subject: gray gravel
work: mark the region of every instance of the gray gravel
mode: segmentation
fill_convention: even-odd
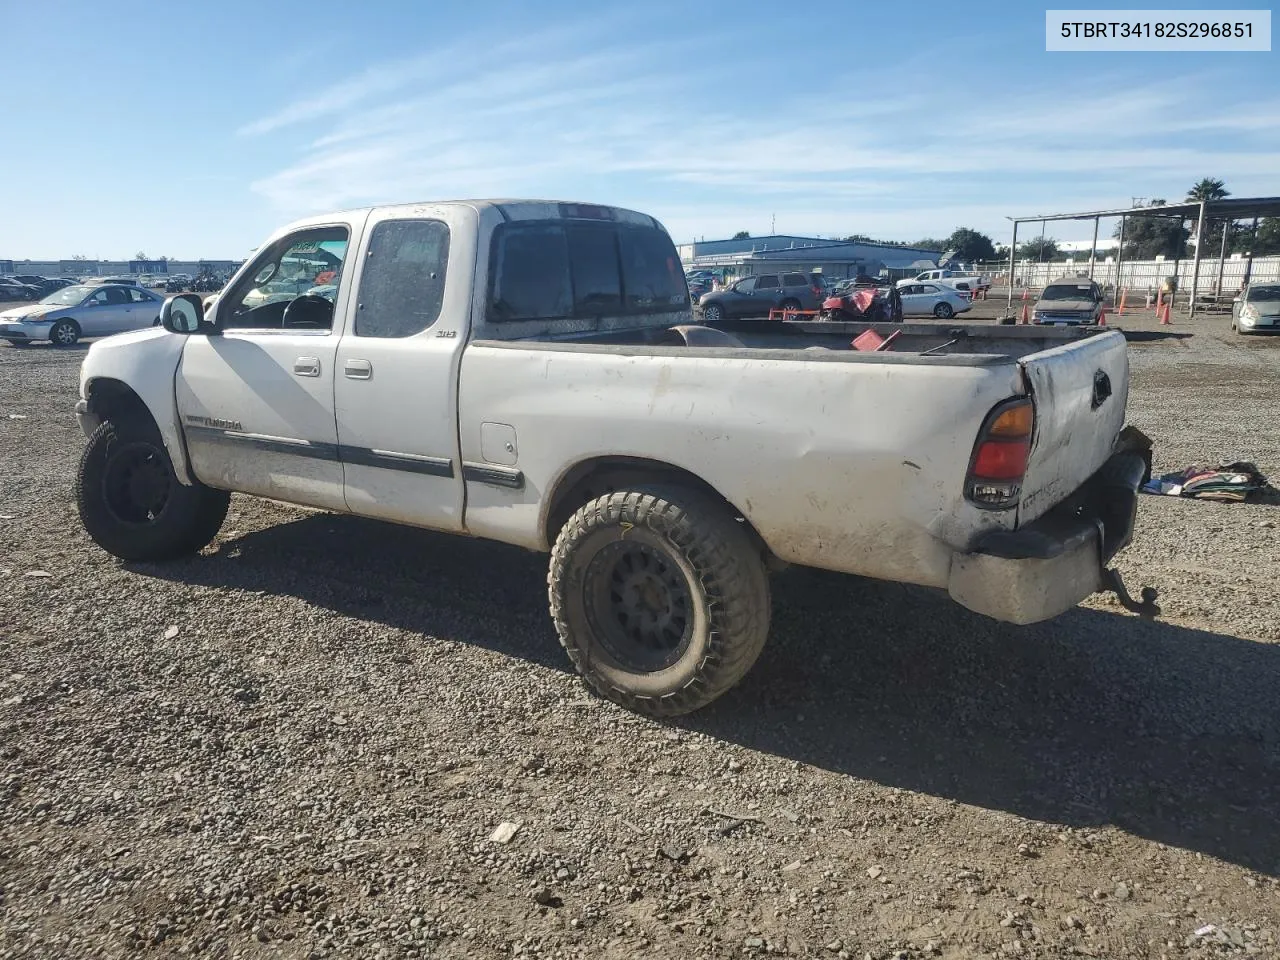
[[[219,541],[197,559],[170,565],[124,565],[102,554],[79,530],[70,490],[82,439],[71,416],[80,350],[0,348],[0,936],[0,957],[195,956],[672,957],[786,955],[840,957],[1276,956],[1280,922],[1280,555],[1277,507],[1144,499],[1137,538],[1120,563],[1131,585],[1159,586],[1167,618],[1144,624],[1101,597],[1051,624],[1021,629],[990,623],[927,591],[799,570],[778,577],[772,641],[745,683],[707,711],[676,724],[651,723],[594,698],[568,670],[545,613],[544,558],[517,550],[237,498]],[[1208,320],[1188,340],[1135,344],[1132,420],[1156,440],[1158,470],[1239,454],[1280,476],[1280,339],[1237,343]]]

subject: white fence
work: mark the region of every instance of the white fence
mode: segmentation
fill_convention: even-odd
[[[1105,262],[1100,258],[1093,266],[1093,279],[1103,286],[1126,288],[1136,292],[1158,289],[1161,279],[1177,274],[1177,288],[1180,294],[1189,294],[1192,284],[1193,264],[1192,259],[1156,261],[1152,260],[1126,261],[1119,264],[1119,278],[1115,261]],[[1242,288],[1249,261],[1244,258],[1227,258],[1222,264],[1221,290],[1218,289],[1220,260],[1215,257],[1201,260],[1196,288],[1199,294],[1233,294]],[[1014,287],[1042,287],[1051,281],[1065,276],[1089,275],[1089,261],[1087,257],[1073,261],[1041,263],[1022,261],[1015,264]],[[1255,257],[1249,277],[1254,282],[1280,281],[1280,256]],[[984,265],[983,271],[999,274],[1001,286],[1008,275],[1008,261],[1002,264]]]

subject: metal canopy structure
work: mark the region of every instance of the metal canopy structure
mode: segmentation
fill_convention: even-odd
[[[1280,197],[1258,197],[1254,198],[1229,198],[1207,201],[1197,201],[1067,213],[1044,214],[1008,218],[1013,224],[1013,235],[1010,248],[1010,272],[1007,310],[1012,313],[1013,283],[1016,267],[1018,225],[1029,223],[1040,223],[1042,230],[1047,221],[1094,220],[1093,244],[1090,251],[1089,276],[1092,280],[1095,265],[1099,221],[1104,218],[1121,218],[1120,241],[1117,251],[1117,278],[1123,258],[1124,232],[1128,217],[1173,219],[1184,225],[1188,218],[1195,218],[1196,230],[1191,287],[1188,306],[1189,316],[1195,314],[1205,221],[1218,219],[1229,222],[1252,218],[1252,233],[1255,240],[1260,217],[1280,217]],[[1222,248],[1220,252],[1218,286],[1220,291],[1228,232],[1225,228],[1222,232]],[[1252,266],[1252,250],[1250,250],[1246,277]],[[1175,277],[1180,259],[1174,261]]]

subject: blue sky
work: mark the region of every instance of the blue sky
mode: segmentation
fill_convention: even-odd
[[[1044,4],[924,3],[901,7],[815,0],[795,8],[753,3],[466,2],[137,3],[0,0],[9,121],[0,153],[0,258],[95,256],[239,257],[289,218],[367,203],[491,196],[531,196],[622,204],[659,216],[678,240],[750,230],[822,235],[857,233],[907,241],[969,225],[1007,241],[1007,215],[1127,205],[1134,196],[1179,198],[1199,176],[1222,176],[1236,195],[1280,194],[1280,53],[1089,54],[1044,52]],[[1053,231],[1061,239],[1087,238],[1089,227],[1067,225]]]

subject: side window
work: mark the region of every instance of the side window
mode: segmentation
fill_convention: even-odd
[[[86,301],[86,305],[93,306],[102,306],[108,304],[107,295],[107,288],[103,287],[98,290]]]
[[[596,316],[621,313],[623,300],[616,228],[611,224],[572,222],[566,225],[574,298],[574,313],[579,316]]]
[[[153,302],[153,298],[140,289],[134,288],[129,291],[130,300],[135,303],[148,303]]]
[[[779,281],[777,276],[766,276],[757,277],[756,290],[759,291],[770,289],[777,289],[779,286]]]
[[[674,246],[667,234],[655,228],[632,226],[619,226],[618,232],[625,296],[625,306],[628,313],[666,312],[688,305],[689,293]]]
[[[562,318],[570,316],[572,307],[568,244],[564,228],[560,223],[529,223],[500,226],[494,242],[491,263],[491,293],[487,315],[490,322]]]
[[[110,305],[117,305],[126,304],[130,302],[129,294],[124,287],[116,285],[111,285],[104,291],[106,299],[106,303]]]
[[[739,293],[746,294],[753,293],[756,283],[756,279],[752,277],[743,280],[734,285],[734,290]]]
[[[217,320],[223,329],[266,329],[331,330],[333,315],[333,292],[341,282],[349,238],[346,226],[308,228],[283,238],[261,253],[238,283],[220,298]],[[295,309],[288,310],[295,300],[300,301]]]
[[[784,286],[789,287],[804,286],[808,286],[809,282],[803,274],[797,273],[792,273],[784,275],[783,282]]]
[[[377,224],[372,231],[360,286],[354,329],[355,336],[387,338],[408,337],[427,329],[437,321],[441,310],[449,248],[449,229],[443,222],[431,220],[390,220]]]

